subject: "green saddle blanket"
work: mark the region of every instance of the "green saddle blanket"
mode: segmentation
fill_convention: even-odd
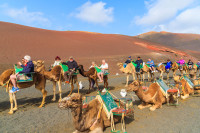
[[[102,71],[102,70],[95,66],[95,68],[98,74],[99,73]],[[104,75],[108,75],[110,73],[107,72],[105,73],[104,74]]]
[[[182,66],[185,66],[185,64],[188,68],[188,64],[186,63]],[[179,67],[180,65],[180,63],[176,63],[178,64]]]
[[[16,64],[14,65],[15,73],[17,73],[23,70],[23,68],[18,68]]]
[[[60,64],[61,68],[62,66],[63,72],[65,72],[69,70],[68,66],[61,63]],[[78,74],[77,70],[73,75],[77,75]]]
[[[131,63],[135,66],[133,67],[137,67],[137,64],[133,62]],[[143,65],[140,65],[140,69],[144,68],[143,67]]]
[[[166,97],[167,90],[168,91],[170,89],[162,79],[158,79],[160,80],[156,80],[156,83],[159,85],[162,92]]]
[[[187,82],[192,89],[194,86],[194,85],[190,79],[186,76],[183,76],[183,77]]]
[[[106,93],[105,94],[101,94],[101,93],[99,90],[98,92],[100,99],[101,102],[103,102],[104,106],[106,109],[107,115],[110,114],[111,110],[117,108],[118,108],[118,107],[116,103],[111,95],[106,88]]]
[[[35,72],[30,72],[32,73],[29,73],[19,74],[22,75],[21,79],[17,79],[18,84],[20,82],[28,82],[33,81],[33,73]],[[15,73],[17,73],[23,70],[23,68],[18,68],[16,64],[14,65]],[[23,78],[22,79],[22,77],[23,77]]]

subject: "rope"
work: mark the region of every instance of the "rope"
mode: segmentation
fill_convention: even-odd
[[[114,122],[113,113],[111,111],[111,130],[114,131],[115,130],[115,126]]]
[[[125,132],[126,132],[125,129],[125,122],[124,117],[125,119],[124,115],[125,116],[123,112],[122,115],[121,121],[122,127],[122,131]]]
[[[103,103],[102,103],[97,115],[97,117],[93,124],[91,125],[90,130],[93,130],[97,122],[100,118],[101,114],[101,111],[103,107]]]

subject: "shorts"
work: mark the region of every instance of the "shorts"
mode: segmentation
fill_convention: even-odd
[[[100,73],[106,74],[107,72],[108,74],[108,70],[106,70],[102,69]]]

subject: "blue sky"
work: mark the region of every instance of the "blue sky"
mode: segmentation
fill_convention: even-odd
[[[93,32],[108,33],[130,35],[135,35],[150,31],[164,31],[186,33],[200,33],[200,0],[101,0],[103,1],[95,0],[0,0],[0,21],[4,21],[35,27],[53,30],[68,31],[66,30],[77,31],[86,31]]]

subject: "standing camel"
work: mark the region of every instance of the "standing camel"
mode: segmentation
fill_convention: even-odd
[[[174,62],[172,65],[173,77],[177,76],[176,75],[176,71],[179,69],[181,73],[181,76],[183,76],[183,75],[184,70],[187,75],[187,72],[188,68],[187,65],[182,66],[182,69],[180,69],[180,67],[177,62]]]
[[[93,67],[91,68],[87,71],[84,70],[83,65],[79,65],[78,69],[80,74],[84,77],[88,77],[89,83],[89,89],[88,93],[89,93],[91,88],[94,89],[94,85],[96,82],[96,86],[99,90],[97,79],[98,77],[97,76],[97,72],[95,68]],[[105,87],[105,82],[104,85]]]
[[[36,67],[36,71],[45,76],[48,80],[52,81],[53,85],[53,89],[54,95],[52,101],[55,101],[56,99],[56,82],[58,85],[59,89],[59,93],[60,97],[59,102],[62,98],[62,92],[61,83],[64,82],[64,75],[63,77],[64,73],[62,67],[60,65],[53,67],[51,71],[46,71],[45,68],[44,61],[40,60],[36,61],[38,62],[33,62]],[[67,95],[71,95],[72,92],[74,88],[74,84],[76,83],[78,88],[78,94],[79,92],[79,86],[78,82],[77,75],[73,75],[70,82],[71,86],[71,90],[69,94]]]
[[[35,85],[35,88],[41,91],[43,95],[43,97],[41,105],[38,107],[43,107],[44,103],[45,105],[45,100],[47,93],[46,89],[45,91],[46,80],[44,76],[36,72],[36,73],[33,74],[33,81],[27,82],[25,82],[17,83],[17,87],[20,89],[22,89],[30,87],[34,85]],[[11,90],[12,86],[13,86],[11,82],[10,81],[10,77],[13,73],[14,75],[15,70],[13,69],[7,69],[9,70],[5,70],[0,76],[0,84],[1,86],[5,86],[7,87],[7,91]],[[7,113],[12,114],[17,110],[17,102],[16,93],[9,93],[11,108],[10,106],[10,111]],[[15,106],[13,109],[13,102],[14,101]]]
[[[168,71],[166,70],[164,64],[161,64],[158,68],[157,66],[157,70],[160,72],[160,78],[163,79],[163,73],[166,73],[167,75],[167,80],[169,80],[169,74],[170,70]]]
[[[154,76],[155,79],[154,73],[152,73],[149,67],[145,64],[144,66],[143,64],[143,68],[140,69],[140,72],[142,76],[142,81],[146,80],[145,79],[145,73],[149,74],[148,75],[148,81],[150,81],[150,75],[151,77],[151,81]]]
[[[119,69],[121,72],[126,74],[127,78],[126,84],[125,87],[128,87],[129,77],[129,75],[132,75],[133,77],[133,82],[135,79],[135,72],[136,74],[135,66],[131,63],[127,64],[127,65],[124,69],[123,63],[117,63],[117,65],[119,68]],[[137,78],[138,80],[138,75],[139,75],[137,72]],[[141,74],[140,77],[141,79]]]

